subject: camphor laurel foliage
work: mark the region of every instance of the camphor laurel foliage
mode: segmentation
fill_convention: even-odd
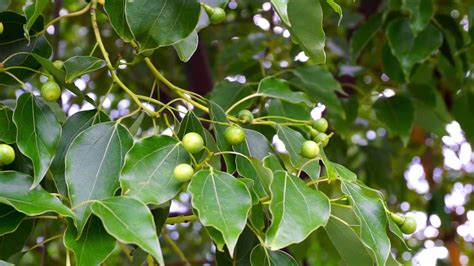
[[[173,252],[184,264],[190,254],[183,254],[168,233],[165,224],[200,223],[202,231],[216,246],[215,261],[220,265],[298,265],[298,258],[288,250],[291,245],[305,243],[322,231],[335,247],[342,261],[349,265],[390,265],[398,263],[392,251],[408,235],[416,230],[416,220],[390,211],[382,192],[373,189],[361,182],[350,169],[333,161],[326,153],[337,132],[328,120],[340,123],[351,119],[351,106],[337,98],[345,93],[326,67],[325,36],[323,28],[323,5],[327,4],[342,17],[341,8],[335,1],[298,0],[288,1],[271,0],[272,7],[290,33],[294,46],[310,57],[310,63],[270,74],[265,72],[243,85],[221,80],[210,95],[201,95],[173,83],[153,55],[172,46],[181,61],[187,62],[198,48],[198,31],[226,22],[226,1],[199,1],[92,0],[78,9],[60,17],[46,21],[42,14],[52,5],[49,0],[36,0],[21,13],[7,10],[1,12],[0,83],[8,90],[22,92],[16,99],[12,94],[0,104],[0,240],[0,259],[7,263],[18,263],[26,252],[22,249],[35,228],[54,227],[57,233],[43,242],[58,241],[67,253],[60,261],[80,265],[97,265],[107,260],[121,248],[132,262],[164,265]],[[444,40],[441,32],[429,22],[399,18],[391,21],[386,30],[387,43],[383,58],[397,65],[389,75],[401,83],[408,81],[414,67],[431,56]],[[95,43],[87,51],[62,61],[51,61],[53,49],[46,35],[49,26],[77,17],[84,18]],[[413,106],[405,95],[379,99],[373,106],[378,119],[387,126],[390,133],[407,143],[413,119]],[[110,86],[104,94],[116,91],[130,102],[129,113],[116,117],[108,113],[101,98],[97,100],[79,89],[74,80],[99,72]],[[135,51],[134,58],[125,63],[105,45],[102,28],[112,26],[114,36]],[[354,35],[351,51],[356,60],[385,18],[374,16],[375,25],[367,25]],[[125,69],[139,67],[155,80],[149,91],[140,94],[124,73]],[[80,111],[67,117],[57,102],[66,89],[75,103],[92,105],[94,110]],[[170,214],[170,202],[182,193],[190,195],[190,213]],[[320,103],[325,104],[329,118],[311,119],[310,113]],[[398,33],[411,31],[412,47],[397,45]],[[27,83],[40,80],[40,76],[47,79],[40,87],[31,89]],[[284,144],[285,151],[278,150],[273,144],[274,135]],[[407,106],[402,114],[393,114],[392,106]]]

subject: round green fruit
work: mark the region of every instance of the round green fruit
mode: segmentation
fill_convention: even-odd
[[[10,146],[6,144],[0,144],[0,166],[11,164],[15,159],[15,153],[14,149]]]
[[[304,142],[301,148],[301,156],[303,156],[305,158],[311,159],[317,157],[320,151],[318,144],[316,142],[308,140]]]
[[[0,34],[2,34],[4,30],[4,26],[2,22],[0,22]]]
[[[314,139],[314,141],[318,143],[323,145],[323,147],[326,147],[329,142],[329,136],[327,134],[323,133],[319,133]]]
[[[182,140],[182,144],[184,149],[188,152],[192,154],[194,154],[200,152],[204,147],[204,141],[200,134],[193,132],[192,132],[185,134]]]
[[[190,180],[194,174],[194,170],[191,165],[185,163],[177,165],[174,169],[173,174],[177,181],[182,182],[186,182]]]
[[[417,227],[417,224],[415,219],[411,217],[405,217],[405,219],[403,223],[400,227],[401,231],[405,234],[411,234],[415,232]]]
[[[390,216],[393,221],[399,226],[403,225],[403,222],[404,224],[406,218],[405,217],[395,213],[390,213]]]
[[[320,132],[325,132],[328,128],[328,122],[325,118],[321,118],[319,119],[314,121],[313,124],[313,128],[319,131]]]
[[[248,110],[241,110],[238,115],[239,120],[243,123],[249,123],[253,121],[254,117],[252,112]]]
[[[214,8],[211,15],[210,16],[210,22],[213,24],[218,24],[224,21],[226,16],[226,12],[221,8],[217,7],[215,8]]]
[[[55,60],[53,63],[54,67],[58,69],[62,69],[64,65],[64,62],[61,60]]]
[[[54,101],[58,100],[61,95],[61,89],[59,85],[53,80],[50,80],[45,83],[42,86],[40,90],[40,93],[43,99],[50,102],[54,102]]]
[[[241,127],[234,125],[232,125],[225,130],[224,135],[225,138],[228,143],[232,145],[237,145],[241,143],[245,140],[245,132]]]
[[[320,132],[312,128],[309,128],[310,136],[313,138],[315,138],[319,133]]]

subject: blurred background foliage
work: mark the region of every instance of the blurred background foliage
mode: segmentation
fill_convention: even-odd
[[[399,245],[394,251],[400,261],[408,265],[473,265],[474,219],[473,197],[474,157],[472,151],[474,136],[474,1],[432,0],[339,0],[344,15],[339,24],[339,16],[322,0],[326,38],[327,63],[320,67],[331,72],[343,89],[337,94],[346,116],[339,116],[336,111],[321,104],[312,111],[313,119],[323,115],[329,119],[331,131],[336,133],[327,149],[328,157],[354,171],[364,183],[383,192],[392,211],[405,212],[416,218],[418,225],[416,233],[406,238],[410,251]],[[306,65],[314,64],[291,39],[291,35],[273,11],[270,2],[262,0],[231,0],[228,5],[226,22],[203,29],[199,34],[200,42],[197,52],[189,62],[183,64],[172,47],[156,50],[152,58],[169,80],[215,99],[225,99],[226,90],[240,90],[240,98],[252,93],[241,84],[259,81],[263,76],[283,72]],[[117,38],[104,13],[100,12],[99,19],[105,44],[114,62],[120,62],[121,76],[137,94],[148,94],[155,80],[142,61],[134,59],[134,49]],[[85,15],[64,20],[47,29],[47,37],[53,48],[53,58],[65,60],[75,55],[89,55],[95,43],[89,17]],[[188,258],[197,265],[214,262],[216,255],[209,238],[198,222],[166,226],[166,234],[176,241]],[[111,84],[107,71],[103,69],[75,80],[75,85],[94,100],[104,100],[104,106],[115,119],[133,110],[130,99],[117,88],[104,98]],[[305,265],[340,265],[341,258],[322,229],[302,243],[291,247],[287,250]],[[22,265],[61,265],[66,254],[60,241],[51,241],[46,245],[27,253],[21,261]],[[87,3],[75,0],[56,0],[44,13],[45,21],[82,8]],[[68,115],[93,107],[65,91],[62,97],[62,107]],[[54,235],[57,223],[48,221],[35,228],[28,248]],[[189,195],[183,194],[172,203],[171,212],[189,213]],[[32,1],[0,0],[0,8],[21,11]],[[105,265],[129,265],[118,245],[115,253],[106,261]],[[16,90],[9,86],[1,86],[0,99],[15,98]],[[167,242],[162,240],[165,261],[178,261]],[[47,78],[34,76],[25,85],[35,91]],[[326,94],[327,82],[316,75],[310,82]],[[5,253],[16,242],[2,239],[0,250]],[[306,107],[284,105],[301,117]],[[145,117],[140,130],[144,133],[153,126]],[[160,87],[162,101],[169,99],[167,88]],[[32,225],[23,222],[21,231],[27,234]],[[269,113],[277,113],[269,103]]]

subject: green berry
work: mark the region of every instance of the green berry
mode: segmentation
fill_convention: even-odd
[[[405,234],[411,234],[415,232],[417,227],[417,224],[415,219],[411,217],[405,217],[405,219],[403,223],[400,227],[401,231]]]
[[[319,133],[314,139],[314,141],[318,143],[323,145],[323,147],[326,147],[329,142],[329,136],[327,134],[323,133]]]
[[[53,63],[54,67],[58,69],[62,69],[64,64],[65,63],[61,60],[55,60]]]
[[[311,159],[317,157],[320,151],[319,146],[316,142],[308,140],[303,143],[300,154],[305,158]]]
[[[173,174],[177,181],[182,182],[186,182],[190,180],[194,174],[194,170],[191,165],[185,163],[177,165],[174,169]]]
[[[243,123],[249,123],[253,121],[254,117],[252,112],[248,110],[241,110],[238,115],[239,120]]]
[[[218,24],[224,21],[226,16],[226,12],[221,8],[218,7],[214,8],[210,16],[210,22],[213,24]]]
[[[4,26],[2,22],[0,22],[0,34],[2,34],[4,30]]]
[[[395,213],[390,213],[390,216],[393,221],[399,226],[400,226],[404,223],[406,218],[403,216],[399,215]]]
[[[326,131],[328,128],[328,122],[325,118],[321,118],[319,119],[314,121],[313,124],[313,128],[319,131],[320,132],[326,132]]]
[[[61,89],[59,85],[54,80],[50,80],[45,83],[42,86],[40,90],[40,93],[44,100],[51,102],[53,102],[57,100],[61,95]]]
[[[15,159],[15,153],[14,149],[10,146],[6,144],[0,144],[0,166],[11,164]]]
[[[182,140],[182,144],[184,149],[188,152],[192,154],[194,154],[200,152],[204,147],[204,141],[200,134],[194,132],[190,132],[185,135]]]
[[[232,145],[237,145],[241,143],[245,140],[245,132],[241,127],[234,125],[232,125],[225,130],[224,135],[225,138],[228,143]]]
[[[316,130],[312,128],[309,128],[310,134],[311,137],[314,138],[319,134],[319,131]]]

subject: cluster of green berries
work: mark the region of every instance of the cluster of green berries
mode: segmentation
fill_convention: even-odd
[[[402,216],[394,213],[390,213],[390,216],[393,221],[397,224],[402,232],[402,233],[407,234],[411,234],[415,232],[417,227],[417,224],[415,219],[411,217],[406,216]]]
[[[6,165],[11,164],[15,159],[15,152],[13,148],[9,145],[5,144],[0,144],[0,167]]]
[[[324,117],[319,119],[311,122],[310,133],[313,140],[308,140],[303,143],[300,153],[302,157],[310,159],[315,158],[319,155],[320,151],[320,144],[324,147],[328,144],[330,136],[325,133],[328,128],[328,122]]]
[[[40,94],[42,98],[46,101],[51,102],[57,101],[61,95],[61,89],[58,83],[51,77],[50,77],[48,81],[44,83],[40,89]],[[60,60],[57,60],[53,62],[54,67],[58,69],[62,69],[64,62]]]
[[[204,140],[201,135],[195,132],[191,132],[184,135],[181,141],[181,144],[186,151],[191,154],[196,154],[202,151],[205,147]],[[224,137],[227,142],[232,145],[237,145],[245,141],[245,131],[240,127],[236,125],[231,125],[226,129],[224,133]],[[194,174],[194,169],[191,165],[186,163],[183,163],[178,165],[174,168],[173,173],[174,177],[180,182],[186,182],[190,180]]]

